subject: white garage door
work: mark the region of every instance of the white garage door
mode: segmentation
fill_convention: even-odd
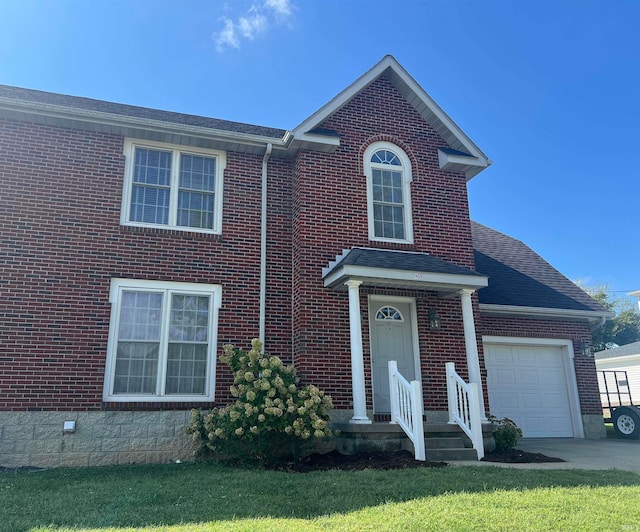
[[[485,344],[484,348],[490,409],[490,413],[499,418],[511,418],[523,431],[524,437],[574,437],[563,351],[563,347],[498,344]]]

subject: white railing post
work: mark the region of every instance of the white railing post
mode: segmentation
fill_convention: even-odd
[[[449,411],[449,423],[454,424],[458,424],[468,437],[470,438],[479,460],[484,456],[484,447],[482,431],[482,399],[480,386],[476,383],[467,384],[455,371],[455,367],[454,363],[446,363],[446,373],[447,391]]]
[[[398,423],[399,413],[399,407],[398,386],[396,382],[397,365],[397,361],[389,361],[388,366],[389,376],[390,398],[391,420],[390,422],[396,424]]]
[[[424,431],[423,424],[423,415],[422,390],[421,383],[415,380],[411,381],[412,413],[412,422],[414,437],[413,441],[415,454],[416,459],[424,461],[426,459]]]
[[[455,388],[455,381],[453,380],[453,376],[455,373],[455,365],[452,361],[446,364],[446,376],[447,388],[448,402],[449,424],[455,424],[457,416],[457,396]]]
[[[426,460],[422,409],[423,409],[422,388],[420,382],[415,380],[410,383],[398,372],[396,361],[389,361],[388,365],[389,375],[390,404],[391,414],[391,423],[398,423],[413,443],[416,460]]]
[[[472,438],[472,443],[478,454],[478,460],[482,459],[484,455],[484,446],[481,421],[480,387],[475,383],[469,383],[470,391],[470,399],[469,403]]]

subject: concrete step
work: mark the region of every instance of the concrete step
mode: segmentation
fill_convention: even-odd
[[[465,442],[462,437],[454,436],[447,437],[425,437],[425,449],[449,449],[464,448],[466,447]]]
[[[426,422],[424,426],[425,437],[432,437],[430,436],[438,437],[453,434],[464,434],[462,430],[458,425],[445,423],[432,423]],[[483,434],[488,435],[492,433],[493,429],[492,425],[488,423],[484,423],[482,426]]]
[[[445,461],[470,460],[474,461],[477,460],[477,452],[472,448],[449,448],[445,449],[426,449],[426,457],[428,461]]]
[[[409,439],[398,425],[385,422],[378,422],[371,424],[353,424],[344,422],[332,424],[332,428],[340,430],[339,436],[335,440],[335,448],[346,454],[352,454],[359,451],[396,451],[402,449],[414,452],[413,445]],[[477,455],[469,439],[459,426],[446,423],[431,423],[427,422],[424,427],[425,447],[428,460],[435,461],[477,460]],[[487,424],[483,426],[483,433],[486,438],[491,435],[491,425]]]

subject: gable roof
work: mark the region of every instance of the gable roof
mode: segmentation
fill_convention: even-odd
[[[597,352],[594,355],[596,359],[601,360],[619,357],[627,356],[640,355],[640,341],[613,348]]]
[[[481,310],[539,315],[568,316],[591,318],[605,318],[613,315],[522,242],[478,223],[472,221],[472,234],[477,271],[490,277],[488,286],[478,292]]]
[[[492,163],[487,157],[392,56],[387,55],[377,64],[292,131],[193,115],[29,89],[0,85],[0,115],[12,119],[27,119],[40,124],[73,127],[155,141],[182,144],[196,147],[215,148],[263,155],[268,143],[282,156],[291,156],[300,149],[310,149],[332,153],[340,144],[340,136],[334,131],[322,127],[322,121],[348,103],[354,96],[381,76],[385,76],[427,122],[431,124],[448,145],[438,148],[439,167],[447,171],[463,172],[469,180]]]
[[[433,126],[436,131],[448,145],[442,147],[445,151],[439,154],[441,168],[454,171],[463,171],[469,180],[492,163],[480,149],[391,55],[386,55],[382,60],[317,111],[292,130],[295,141],[301,145],[325,142],[334,146],[339,146],[339,139],[332,134],[319,138],[318,130],[324,121],[347,104],[359,93],[381,76],[385,76],[427,122]]]

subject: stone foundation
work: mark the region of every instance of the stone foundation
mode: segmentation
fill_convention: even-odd
[[[584,430],[584,435],[585,439],[602,439],[606,438],[606,431],[602,415],[582,415],[583,426]]]
[[[119,464],[172,462],[176,460],[192,460],[195,447],[191,438],[182,432],[190,420],[190,411],[118,412],[0,412],[0,467],[30,466],[46,468],[68,466],[93,466]],[[362,425],[349,424],[347,420],[352,416],[351,411],[332,411],[332,419],[336,427],[342,429],[339,437],[321,446],[323,452],[335,447],[346,454],[363,450],[392,451],[410,448],[410,442],[397,425],[384,424]],[[583,415],[584,434],[586,439],[598,439],[606,437],[602,415]],[[75,421],[75,433],[63,432],[64,421]],[[444,413],[429,412],[426,417],[433,422],[440,421]],[[491,438],[485,441],[485,449],[489,450],[493,443]]]
[[[0,466],[8,467],[32,466],[45,468],[67,466],[94,466],[116,464],[147,463],[160,463],[178,460],[192,460],[194,447],[192,439],[181,431],[189,424],[190,411],[118,412],[56,412],[0,412]],[[64,421],[76,421],[75,432],[70,433],[63,432]]]

